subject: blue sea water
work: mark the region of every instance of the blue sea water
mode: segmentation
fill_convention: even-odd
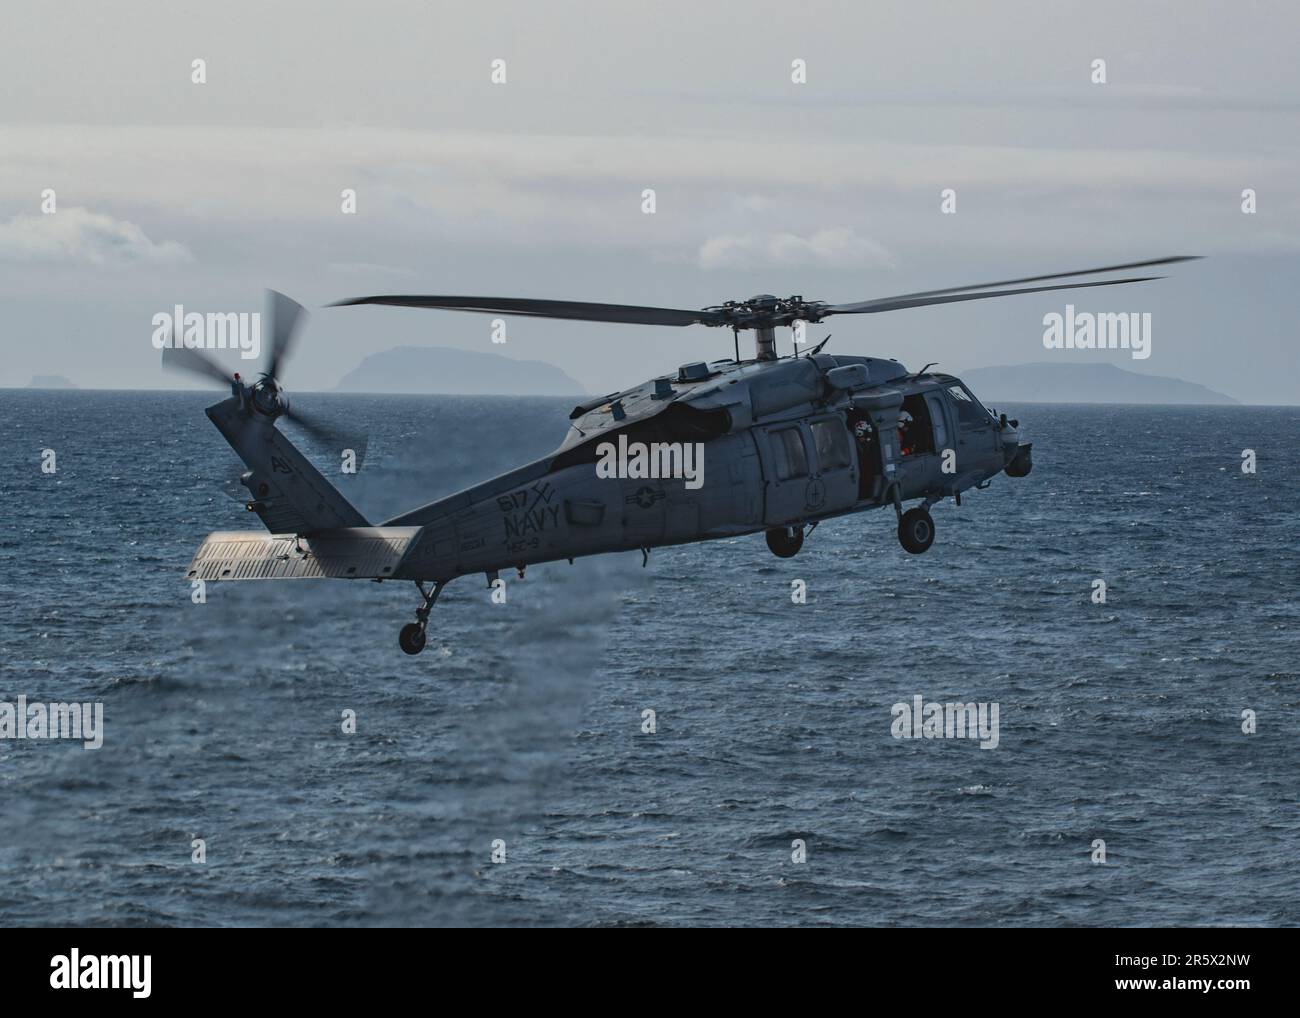
[[[222,491],[241,467],[202,413],[202,393],[0,392],[0,700],[103,701],[104,747],[0,739],[0,923],[240,925],[837,925],[1300,924],[1298,620],[1300,408],[1012,406],[1035,445],[1035,473],[935,508],[937,540],[923,557],[902,552],[888,511],[823,523],[794,560],[774,559],[759,536],[656,551],[642,570],[639,553],[533,567],[495,606],[481,576],[455,581],[434,610],[429,649],[417,659],[399,653],[395,634],[418,602],[409,584],[327,581],[209,585],[207,604],[193,604],[183,572],[205,532],[259,525]],[[362,474],[340,486],[375,521],[547,453],[565,434],[566,400],[298,395],[300,406],[368,429],[371,450]],[[893,739],[891,706],[914,697],[999,703],[1000,743]],[[791,580],[807,581],[808,604],[791,603]],[[1241,472],[1242,450],[1256,450],[1258,473]],[[44,448],[56,450],[57,474],[41,473]],[[1109,585],[1106,604],[1091,602],[1094,579]],[[1242,733],[1245,709],[1257,712],[1257,734]],[[192,862],[193,838],[206,841],[206,863]],[[1106,842],[1106,865],[1091,862],[1094,840]],[[657,732],[642,733],[644,710],[656,711]],[[356,711],[356,734],[341,731],[346,710]],[[794,840],[806,842],[806,862],[791,861]]]

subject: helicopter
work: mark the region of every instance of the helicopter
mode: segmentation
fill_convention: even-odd
[[[893,358],[823,353],[827,340],[804,352],[778,356],[775,330],[818,323],[833,316],[873,313],[1028,293],[1144,282],[1165,277],[1139,276],[1033,286],[1022,285],[1182,262],[1197,256],[1172,257],[925,291],[844,304],[762,295],[696,310],[525,298],[387,295],[348,299],[331,306],[385,305],[609,323],[731,328],[735,339],[734,359],[692,362],[638,385],[584,401],[572,409],[567,437],[546,457],[374,525],[344,498],[275,425],[282,416],[335,445],[348,439],[336,429],[291,410],[278,376],[305,310],[283,294],[270,292],[271,340],[267,369],[255,383],[226,373],[198,349],[164,348],[163,362],[229,385],[232,395],[204,411],[249,469],[239,479],[250,495],[245,505],[269,530],[209,533],[190,563],[187,578],[206,581],[324,578],[414,581],[422,599],[414,619],[399,630],[400,649],[411,656],[425,649],[430,612],[446,585],[459,576],[482,573],[495,588],[502,570],[605,553],[640,550],[646,563],[651,549],[762,532],[773,555],[792,558],[821,521],[892,506],[901,547],[913,555],[928,551],[936,536],[931,506],[989,486],[996,475],[1024,478],[1032,469],[1032,443],[1022,440],[1019,421],[991,413],[958,377],[924,368],[914,372]],[[754,357],[740,358],[740,332],[754,332]]]

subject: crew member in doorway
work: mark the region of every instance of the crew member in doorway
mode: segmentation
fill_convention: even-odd
[[[900,448],[900,455],[905,457],[913,454],[915,446],[912,433],[913,417],[908,411],[902,411],[899,416],[897,428]]]
[[[874,447],[874,431],[871,421],[865,416],[854,413],[851,417],[853,433],[858,455],[857,460],[859,467],[859,499],[864,500],[870,498],[873,494],[878,475],[878,462],[877,453]]]

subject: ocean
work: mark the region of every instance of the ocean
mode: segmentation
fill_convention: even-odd
[[[0,925],[1090,925],[1095,926],[1300,924],[1298,679],[1300,408],[1007,406],[1034,445],[1034,473],[935,507],[936,543],[921,557],[901,551],[889,510],[841,518],[818,526],[795,559],[775,559],[760,535],[654,551],[535,566],[495,605],[482,576],[455,580],[434,609],[426,652],[407,658],[395,638],[419,601],[411,584],[334,581],[209,584],[206,603],[194,604],[184,569],[207,531],[261,526],[223,491],[242,469],[201,409],[217,397],[194,393],[11,390],[0,393],[0,701],[103,702],[103,748],[66,741],[0,740]],[[295,406],[366,429],[371,439],[363,471],[339,486],[376,521],[541,456],[561,442],[572,400],[295,394]],[[914,699],[998,704],[999,743],[893,737],[893,706]],[[807,604],[792,603],[792,580],[806,582]],[[1245,449],[1255,450],[1256,473],[1241,471]]]

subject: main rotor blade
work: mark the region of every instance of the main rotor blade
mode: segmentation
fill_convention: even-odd
[[[722,323],[723,315],[713,311],[697,311],[626,305],[540,299],[463,296],[420,296],[388,295],[367,297],[340,301],[330,306],[378,305],[455,310],[491,314],[508,314],[535,317],[630,324],[677,326]]]
[[[821,315],[874,313],[916,307],[1011,295],[1142,282],[1166,277],[1137,277],[1048,286],[966,293],[942,293],[932,296],[905,295],[897,297],[844,305],[830,305],[820,309]]]
[[[291,349],[297,329],[306,314],[305,309],[299,304],[283,294],[273,290],[267,290],[268,315],[271,325],[270,349],[265,373],[274,379],[279,379],[279,373]]]
[[[368,445],[368,437],[365,433],[347,430],[324,422],[317,418],[308,416],[297,410],[286,409],[283,415],[320,443],[338,458],[343,452],[350,449],[356,454],[356,467],[360,470]]]
[[[164,367],[184,371],[204,377],[224,385],[230,385],[233,375],[225,371],[214,361],[199,350],[182,346],[169,346],[163,348],[161,362]]]
[[[1157,259],[1105,266],[1084,270],[1079,270],[960,286],[910,293],[877,299],[883,301],[893,301],[995,287],[1010,286],[1081,275],[1089,275],[1107,272],[1172,264],[1192,260],[1198,260],[1203,256],[1171,256]],[[874,301],[858,302],[863,304],[876,303]]]

